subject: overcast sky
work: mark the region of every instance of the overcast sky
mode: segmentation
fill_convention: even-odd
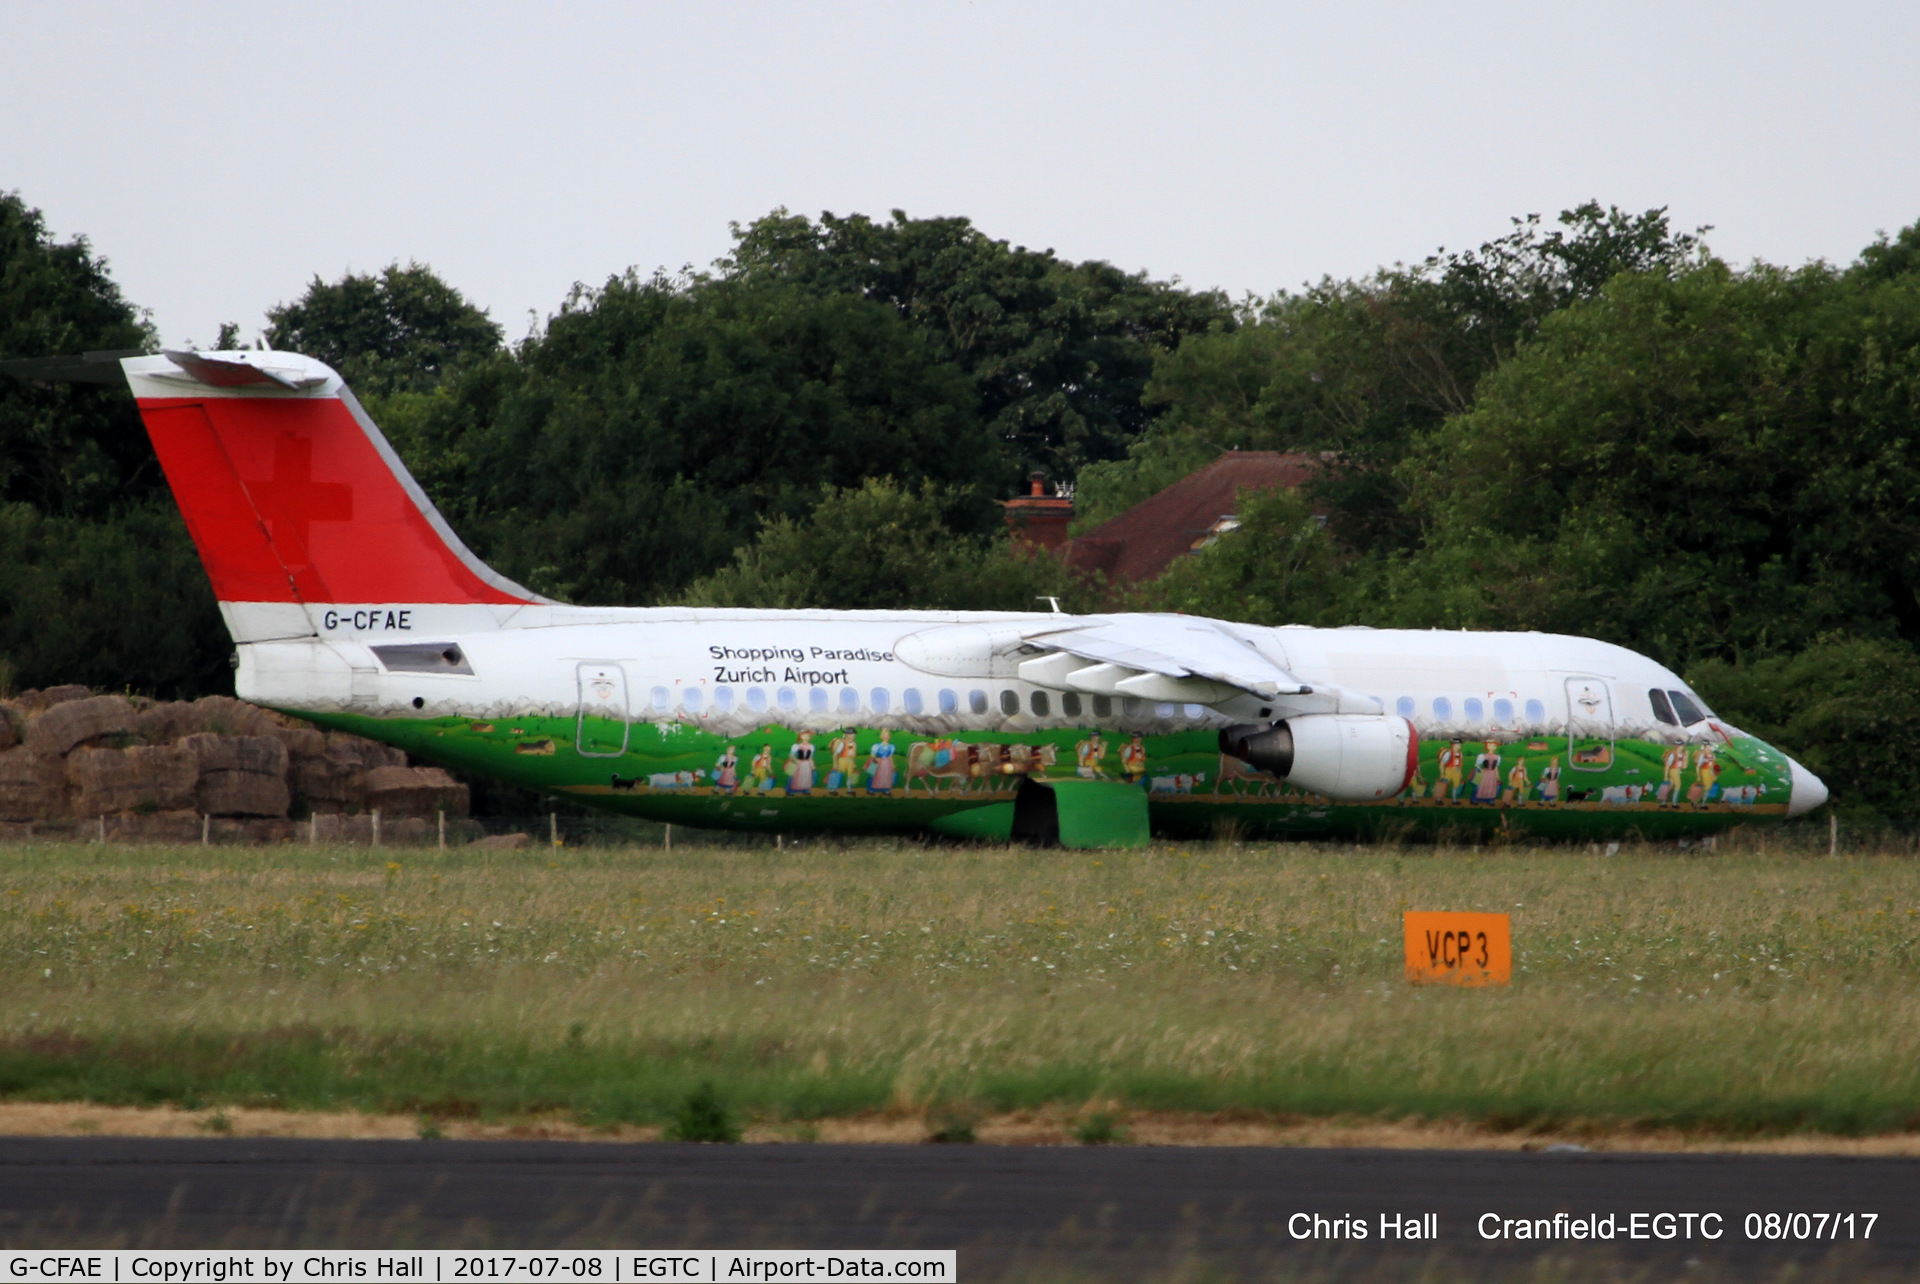
[[[572,286],[634,267],[705,265],[728,249],[728,225],[772,210],[968,215],[991,236],[1243,294],[1355,273],[1500,235],[1512,214],[1555,212],[1591,197],[1634,210],[1666,204],[1679,227],[1713,224],[1710,245],[1733,261],[1848,260],[1877,233],[1920,220],[1920,3],[1480,3],[1050,4],[921,0],[897,4],[101,4],[0,2],[0,183],[43,211],[57,235],[86,234],[168,343],[209,342],[225,319],[255,335],[269,306],[298,296],[308,280],[413,259],[428,263],[519,337]]]

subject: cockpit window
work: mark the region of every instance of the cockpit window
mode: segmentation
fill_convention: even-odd
[[[1687,693],[1676,690],[1670,692],[1673,708],[1682,726],[1689,726],[1705,720],[1707,716]]]
[[[1651,688],[1648,693],[1655,718],[1660,722],[1671,725],[1679,725],[1672,706],[1665,691]]]

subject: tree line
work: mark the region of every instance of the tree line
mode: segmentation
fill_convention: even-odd
[[[990,238],[965,219],[772,214],[734,229],[732,252],[705,271],[622,276],[572,290],[541,328],[516,343],[456,289],[419,263],[322,281],[264,317],[264,339],[339,367],[462,537],[506,573],[553,597],[593,603],[1024,609],[1048,592],[1075,609],[1176,609],[1258,622],[1548,630],[1608,638],[1675,666],[1727,717],[1787,747],[1835,784],[1837,804],[1866,822],[1920,820],[1920,768],[1896,751],[1920,716],[1920,550],[1913,537],[1920,445],[1920,225],[1877,240],[1849,264],[1729,265],[1657,209],[1635,214],[1591,203],[1549,219],[1527,216],[1479,246],[1245,301]],[[6,382],[0,389],[0,677],[25,686],[72,680],[185,696],[225,689],[228,639],[124,390]],[[1234,448],[1316,451],[1327,463],[1305,492],[1242,497],[1240,528],[1146,584],[1104,583],[1008,546],[998,506],[1033,469],[1076,489],[1084,529]],[[59,243],[19,196],[0,196],[0,357],[154,346],[152,330],[84,239]]]

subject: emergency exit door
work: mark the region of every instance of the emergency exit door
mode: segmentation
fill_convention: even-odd
[[[601,662],[582,662],[577,666],[578,684],[578,709],[576,729],[576,749],[580,756],[610,758],[626,753],[629,734],[627,680],[620,664]]]

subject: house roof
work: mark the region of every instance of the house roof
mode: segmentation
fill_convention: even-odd
[[[1156,578],[1169,564],[1216,530],[1217,523],[1237,512],[1237,491],[1300,487],[1323,465],[1320,455],[1261,451],[1237,451],[1228,453],[1116,517],[1067,542],[1067,563],[1076,569],[1102,572],[1112,581],[1137,582]]]

